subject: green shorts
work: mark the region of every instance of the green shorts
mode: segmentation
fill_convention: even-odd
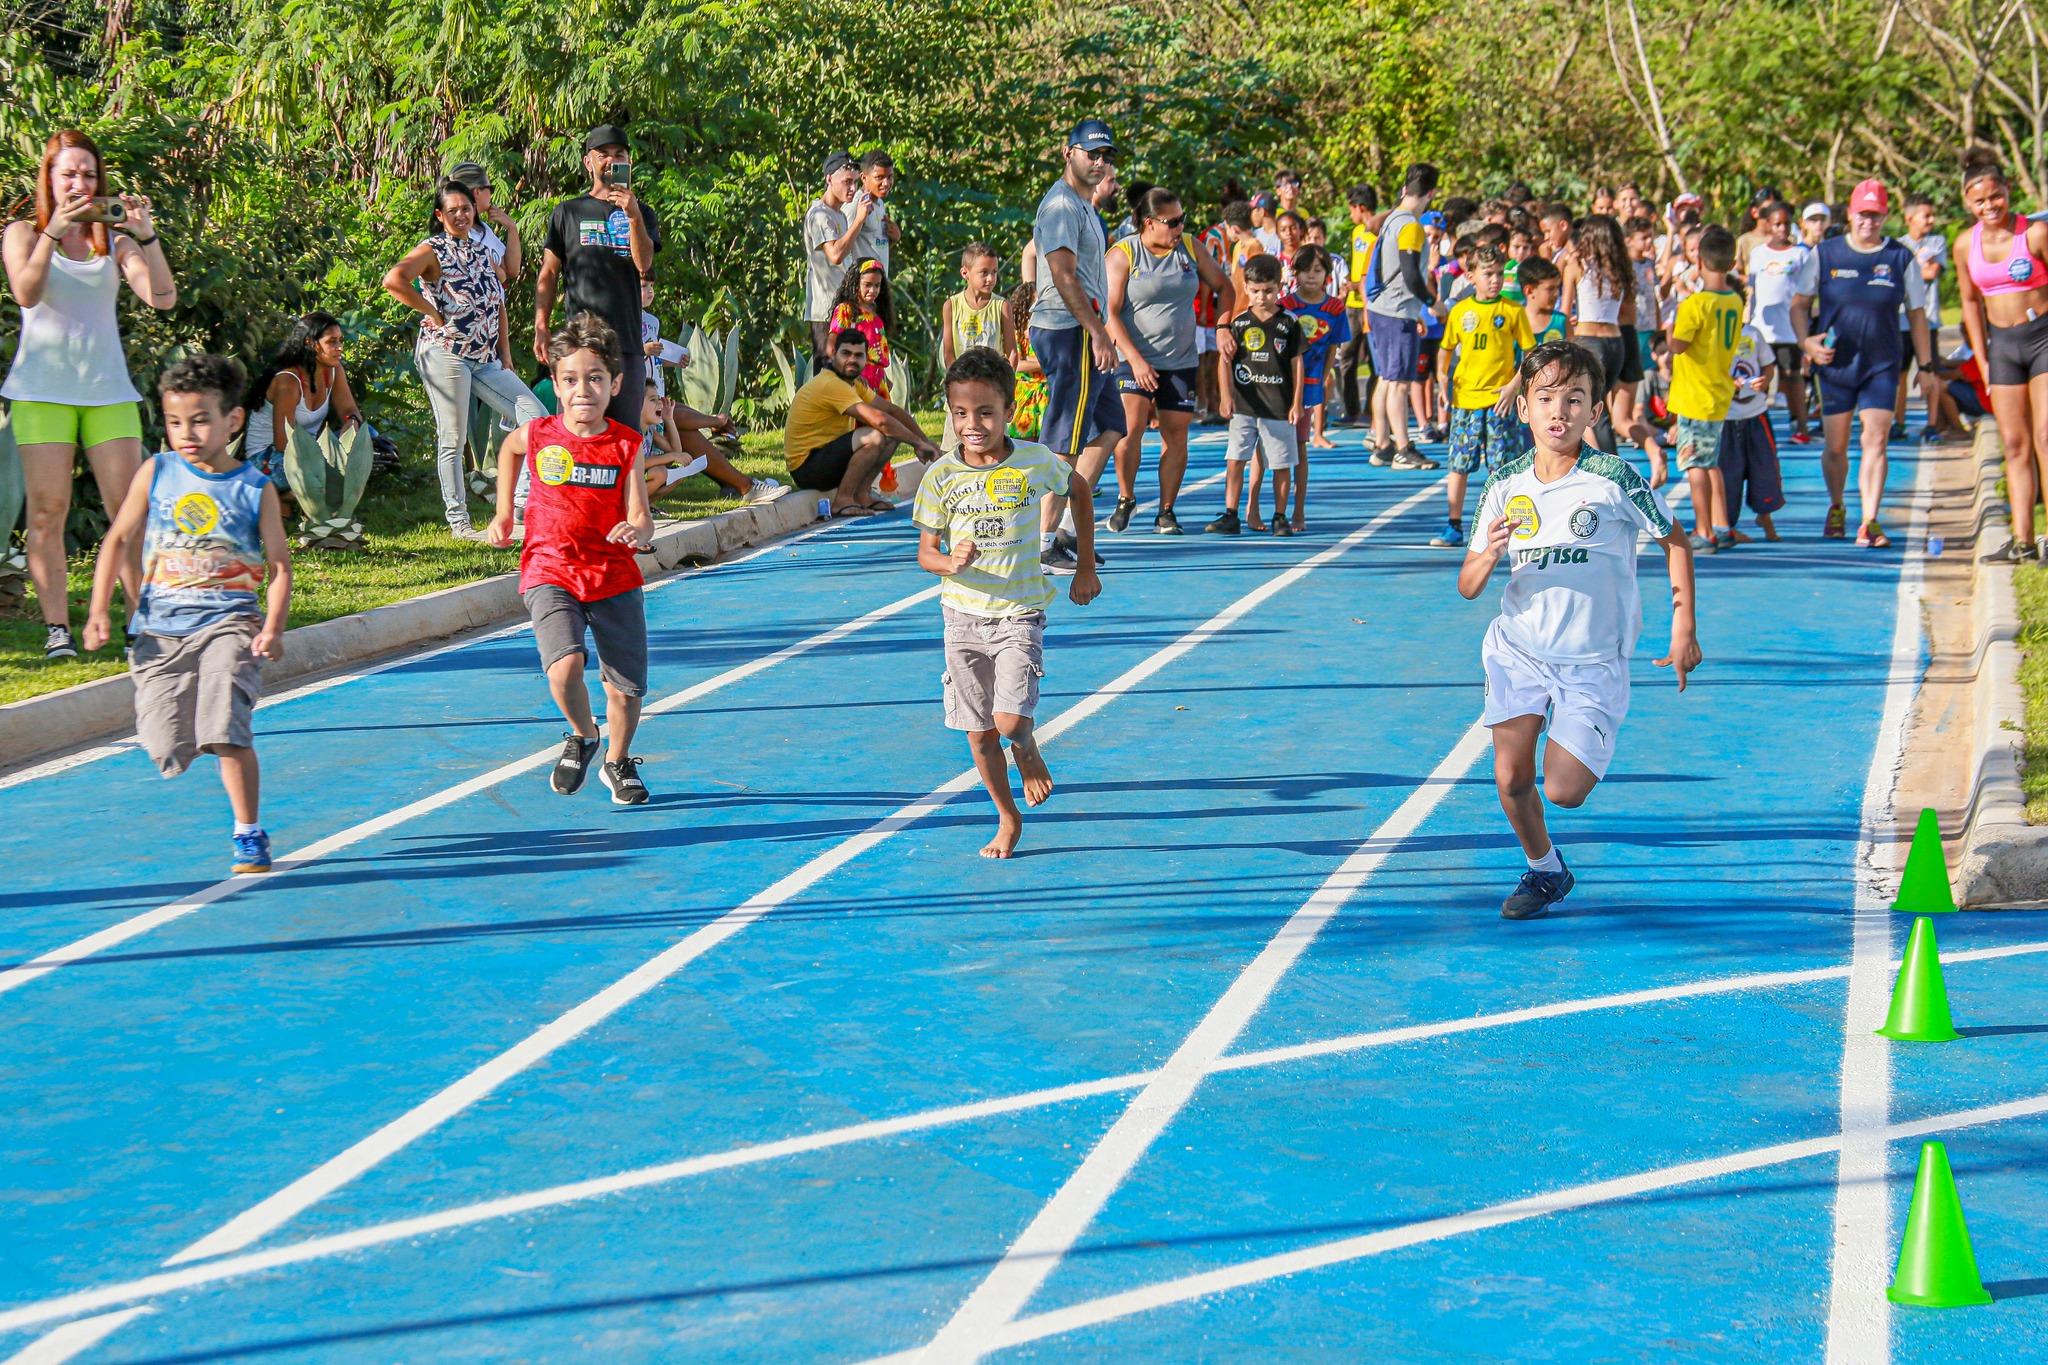
[[[1682,472],[1697,469],[1712,469],[1717,466],[1723,422],[1719,421],[1708,421],[1680,416],[1671,438],[1679,453],[1679,467]]]
[[[11,405],[11,420],[17,444],[70,444],[86,450],[122,438],[142,439],[143,431],[139,405],[133,401],[91,406],[16,400]]]

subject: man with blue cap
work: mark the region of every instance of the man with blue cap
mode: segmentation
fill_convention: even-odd
[[[1113,167],[1116,145],[1107,123],[1091,117],[1075,125],[1063,149],[1064,172],[1042,197],[1035,216],[1033,239],[1041,260],[1028,340],[1045,372],[1047,394],[1040,440],[1076,469],[1092,489],[1126,426],[1114,376],[1119,357],[1105,325],[1107,237],[1093,200],[1094,192]],[[1041,560],[1048,573],[1072,574],[1078,565],[1071,533],[1058,530],[1066,499],[1048,498],[1041,533]]]

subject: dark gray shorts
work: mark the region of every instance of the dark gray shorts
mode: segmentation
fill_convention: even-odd
[[[980,617],[947,607],[942,608],[945,640],[945,673],[941,679],[947,727],[970,732],[994,730],[996,712],[1032,717],[1038,700],[1043,669],[1043,632],[1046,616],[1042,610],[1001,618]]]
[[[626,696],[644,696],[647,676],[647,642],[642,591],[635,589],[583,603],[562,587],[541,583],[526,591],[523,598],[530,615],[544,670],[570,654],[585,654],[585,629],[595,638],[602,679],[607,685]]]
[[[142,632],[135,637],[131,662],[138,737],[165,777],[183,773],[201,752],[216,752],[223,747],[253,747],[252,712],[263,691],[259,663],[249,649],[263,622],[257,616],[239,615],[222,620],[188,636],[173,636]]]

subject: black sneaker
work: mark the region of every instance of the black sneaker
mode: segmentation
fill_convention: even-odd
[[[600,768],[600,779],[611,792],[613,804],[629,806],[647,804],[650,792],[637,772],[644,760],[636,755],[621,760],[604,762]]]
[[[1205,531],[1210,534],[1235,536],[1240,534],[1242,529],[1238,513],[1231,509],[1226,509],[1223,513],[1206,526]]]
[[[1177,536],[1183,535],[1183,531],[1175,513],[1171,508],[1162,508],[1155,517],[1154,534]]]
[[[1285,516],[1275,516],[1271,521],[1271,533],[1277,537],[1290,537],[1294,534],[1289,519]]]
[[[1422,455],[1414,446],[1404,446],[1394,452],[1391,463],[1395,470],[1433,470],[1441,467],[1440,462]]]
[[[1056,537],[1055,548],[1062,551],[1078,565],[1078,544],[1074,537],[1062,532]],[[1106,565],[1106,560],[1098,550],[1093,553],[1094,565],[1098,570]]]
[[[591,762],[596,756],[601,744],[598,738],[585,739],[572,733],[564,736],[564,747],[551,774],[551,788],[559,794],[572,795],[579,791],[586,779]]]
[[[78,656],[78,649],[72,633],[68,626],[51,624],[46,627],[46,642],[44,656],[46,661],[74,659]]]
[[[1368,460],[1369,464],[1378,467],[1386,467],[1392,464],[1396,453],[1394,445],[1390,442],[1373,448]]]
[[[1051,576],[1072,576],[1079,566],[1078,558],[1073,549],[1058,541],[1051,547],[1041,552],[1041,572]]]
[[[1562,900],[1574,887],[1575,879],[1567,867],[1563,867],[1560,854],[1560,871],[1552,872],[1529,869],[1525,871],[1516,890],[1503,903],[1500,914],[1503,918],[1518,921],[1544,917],[1552,904]]]
[[[1132,515],[1138,506],[1138,501],[1134,498],[1118,498],[1107,522],[1107,528],[1110,532],[1120,534],[1127,529]]]

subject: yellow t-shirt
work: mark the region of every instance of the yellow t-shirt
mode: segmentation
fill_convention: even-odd
[[[995,465],[970,465],[959,452],[943,456],[926,471],[915,494],[911,521],[922,530],[937,532],[948,550],[958,540],[972,539],[977,557],[966,569],[942,579],[941,605],[977,617],[1002,618],[1045,609],[1053,599],[1053,589],[1041,566],[1039,543],[1040,499],[1049,493],[1067,491],[1071,480],[1066,466],[1044,444],[1012,440],[1009,456]]]
[[[785,451],[787,468],[796,471],[814,450],[831,443],[854,429],[856,421],[848,410],[858,402],[874,402],[875,393],[860,381],[849,382],[827,368],[812,377],[795,395],[785,426]]]
[[[1453,388],[1453,404],[1463,410],[1490,407],[1499,399],[1502,388],[1514,377],[1519,353],[1534,348],[1534,337],[1523,306],[1502,296],[1488,303],[1469,297],[1454,305],[1447,316],[1442,346],[1456,353]]]
[[[1673,415],[1698,421],[1722,421],[1726,417],[1735,389],[1730,367],[1741,336],[1743,307],[1741,297],[1731,291],[1699,291],[1687,297],[1679,306],[1671,336],[1688,343],[1688,349],[1674,356],[1669,406]]]
[[[1361,287],[1369,265],[1371,253],[1377,239],[1377,234],[1363,224],[1354,224],[1351,228],[1349,255],[1349,279]]]

